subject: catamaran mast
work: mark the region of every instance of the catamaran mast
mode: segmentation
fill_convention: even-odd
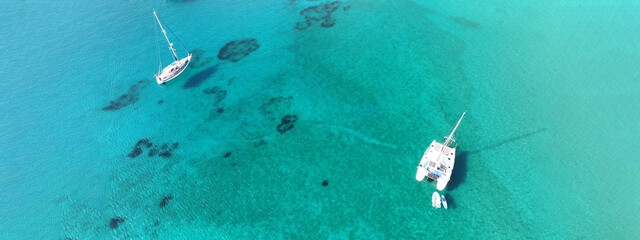
[[[466,110],[462,115],[458,122],[451,133],[447,138],[440,150],[436,159],[436,164],[435,169],[438,169],[438,163],[439,165],[441,161],[441,157],[446,148],[450,146],[448,145],[452,139],[453,135],[454,134],[462,119],[466,113]],[[436,176],[440,177],[439,171],[437,170],[432,170],[432,174],[433,172]]]
[[[173,45],[169,40],[167,36],[166,32],[162,26],[158,17],[155,10],[153,12],[156,19],[169,45],[169,49],[171,50],[176,61],[179,60],[176,53],[174,48],[172,47]]]
[[[462,119],[466,113],[466,110],[462,115],[451,134],[448,136],[444,144],[444,146],[447,146],[448,148],[448,145],[450,142],[453,136],[453,134],[454,134]],[[444,150],[444,147],[443,148]]]

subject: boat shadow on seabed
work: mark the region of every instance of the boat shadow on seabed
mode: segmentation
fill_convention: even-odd
[[[447,190],[451,191],[456,189],[459,185],[465,181],[467,170],[467,157],[469,153],[470,152],[464,151],[460,151],[456,156],[456,161],[454,167],[454,171],[452,172],[451,179],[447,186]],[[447,201],[450,207],[455,206],[448,198]]]
[[[452,172],[451,181],[448,183],[447,190],[455,190],[458,186],[464,182],[467,174],[467,159],[469,154],[473,154],[492,149],[497,148],[505,144],[517,141],[530,137],[539,133],[547,130],[546,128],[542,128],[525,134],[499,141],[486,147],[479,148],[480,150],[460,151],[456,156],[456,161],[454,167],[454,171]],[[449,206],[455,205],[448,199]]]
[[[206,80],[208,79],[218,71],[219,65],[219,64],[212,66],[205,69],[197,73],[196,73],[187,80],[183,86],[184,89],[188,89],[198,87]]]

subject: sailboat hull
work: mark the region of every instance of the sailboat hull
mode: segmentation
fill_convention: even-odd
[[[192,54],[190,53],[189,52],[188,56],[182,59],[175,61],[171,64],[166,67],[159,73],[154,76],[158,84],[165,84],[165,83],[170,81],[179,76],[187,67],[191,61]]]

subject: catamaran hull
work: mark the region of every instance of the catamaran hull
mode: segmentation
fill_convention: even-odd
[[[434,151],[434,147],[437,142],[434,140],[427,149],[424,154],[418,167],[416,175],[416,179],[417,181],[421,181],[425,178],[427,174],[426,165],[428,161],[428,156],[430,156]]]
[[[448,183],[449,179],[438,179],[436,186],[437,190],[442,191],[443,191]]]
[[[157,73],[155,77],[156,79],[158,84],[165,84],[165,83],[170,81],[179,76],[187,67],[191,61],[192,54],[190,53],[189,52],[188,56],[182,59],[175,61],[171,64],[163,69],[158,75]]]
[[[455,162],[456,153],[456,149],[455,147],[454,148],[450,148],[446,149],[448,150],[446,154],[443,158],[442,161],[446,163],[445,164],[447,168],[447,173],[445,176],[438,178],[436,186],[436,190],[443,191],[447,185],[449,181],[454,168]]]

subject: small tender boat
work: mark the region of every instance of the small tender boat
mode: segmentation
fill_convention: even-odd
[[[445,209],[448,209],[448,205],[444,194],[441,195],[442,204]]]
[[[153,76],[157,81],[158,84],[164,84],[169,81],[179,76],[187,67],[190,62],[192,55],[184,46],[173,32],[169,29],[173,35],[188,53],[185,58],[179,59],[174,48],[173,47],[173,43],[170,42],[160,20],[157,15],[154,9],[154,15],[169,45],[174,61],[169,65],[163,69],[158,73]],[[159,68],[163,67],[162,66],[161,59]],[[158,55],[158,56],[160,60],[160,56]]]
[[[455,132],[466,112],[464,112],[451,133],[446,139],[444,143],[439,143],[434,140],[432,142],[425,152],[418,167],[416,175],[416,180],[421,181],[426,177],[435,181],[437,181],[436,186],[437,190],[443,191],[450,179],[454,167],[456,152],[456,146],[451,146],[451,142],[456,143],[452,136]]]
[[[432,195],[432,206],[436,208],[441,208],[440,196],[438,192],[436,190]]]

